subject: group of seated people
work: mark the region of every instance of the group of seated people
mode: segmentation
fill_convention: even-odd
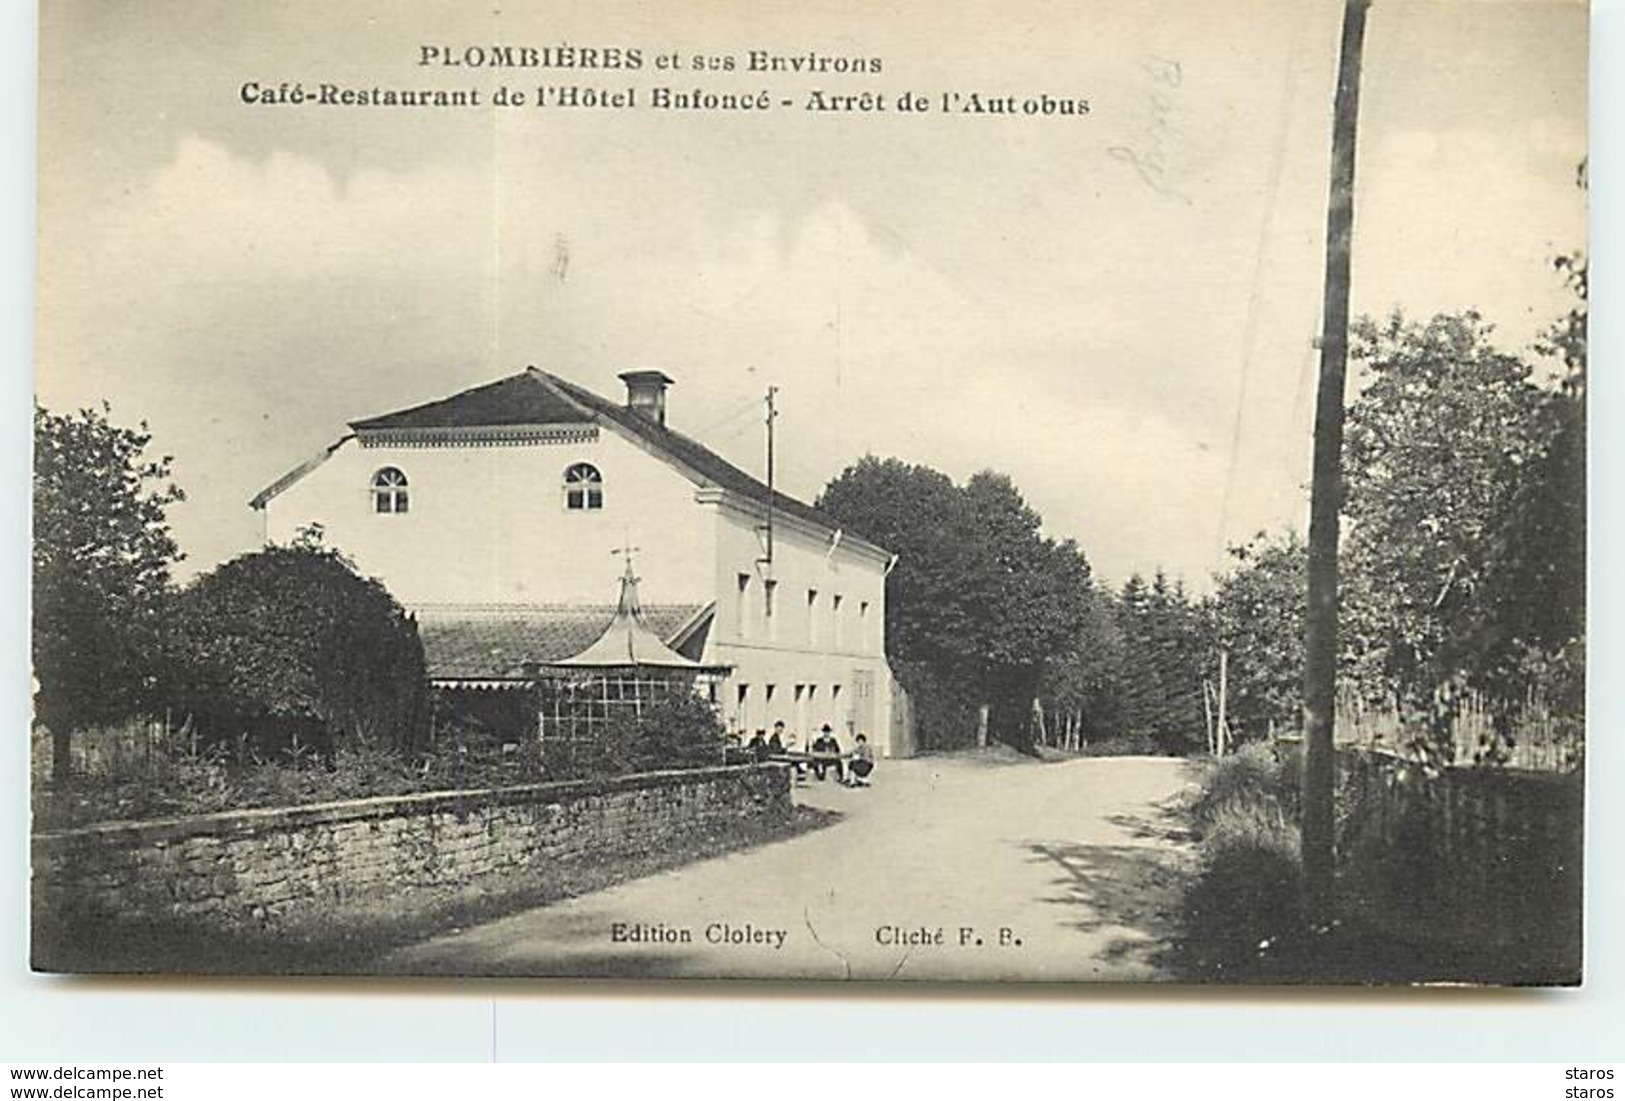
[[[798,778],[804,777],[809,763],[817,779],[826,780],[829,770],[833,769],[838,782],[846,786],[866,786],[874,767],[874,753],[864,734],[857,733],[850,753],[844,752],[830,725],[825,723],[804,754],[798,750],[796,735],[787,731],[785,722],[776,721],[770,734],[764,730],[757,730],[746,745],[746,749],[757,762],[778,758],[787,758],[794,767]]]

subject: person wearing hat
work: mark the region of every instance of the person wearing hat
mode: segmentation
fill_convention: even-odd
[[[831,726],[826,723],[822,727],[819,735],[813,742],[810,748],[814,756],[813,767],[817,779],[824,780],[828,769],[833,765],[838,782],[845,783],[845,769],[838,740],[834,736]]]

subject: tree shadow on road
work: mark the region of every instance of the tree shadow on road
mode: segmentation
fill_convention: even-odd
[[[1184,802],[1182,796],[1175,796],[1146,808],[1147,812],[1120,813],[1108,816],[1106,821],[1122,830],[1135,840],[1145,840],[1178,845],[1189,845],[1197,839],[1183,812]]]
[[[1026,847],[1035,861],[1050,862],[1061,874],[1052,882],[1057,891],[1041,901],[1070,908],[1066,925],[1102,943],[1094,954],[1103,978],[1174,980],[1183,893],[1190,870],[1190,858],[1184,849],[1142,844],[1094,844],[1061,841],[1031,842]]]

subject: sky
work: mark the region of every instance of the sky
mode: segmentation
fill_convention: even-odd
[[[1108,583],[1161,567],[1200,591],[1236,541],[1304,524],[1339,4],[1328,0],[919,4],[539,4],[520,12],[470,4],[51,0],[41,13],[37,396],[56,410],[107,402],[119,423],[147,422],[189,498],[170,514],[191,573],[258,545],[250,496],[362,418],[451,394],[535,364],[612,396],[625,369],[654,366],[673,376],[669,422],[757,474],[763,471],[762,395],[777,386],[779,484],[805,500],[866,452],[927,464],[960,479],[987,467],[1009,473],[1054,536],[1075,538]],[[1356,314],[1479,309],[1509,348],[1524,348],[1571,304],[1550,259],[1586,243],[1586,196],[1574,183],[1586,146],[1586,10],[1576,2],[1376,0],[1369,21],[1359,144],[1353,298]],[[245,104],[247,81],[403,88],[585,87],[759,92],[794,102],[762,113],[505,107],[438,111]],[[496,45],[637,47],[647,60],[637,73],[420,67],[421,49]],[[898,114],[902,92],[1088,99],[1087,117]],[[753,51],[881,59],[878,75],[695,74],[686,61]],[[801,111],[810,89],[885,95],[892,109],[870,114]],[[652,58],[674,52],[685,71],[654,71]]]

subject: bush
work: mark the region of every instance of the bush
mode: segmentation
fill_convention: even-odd
[[[1254,973],[1271,959],[1291,956],[1301,937],[1301,841],[1298,830],[1272,802],[1241,799],[1225,802],[1214,815],[1201,845],[1201,870],[1185,898],[1185,923],[1190,961],[1197,974],[1214,978]]]
[[[1233,799],[1221,805],[1209,823],[1201,842],[1204,861],[1211,863],[1239,851],[1267,852],[1287,858],[1295,865],[1300,859],[1300,842],[1298,828],[1273,799],[1242,797]]]
[[[467,725],[448,723],[440,726],[421,765],[426,784],[433,790],[514,786],[564,778],[543,756],[541,746],[533,732],[514,741],[475,722]]]
[[[1285,760],[1268,744],[1257,742],[1244,745],[1234,753],[1214,761],[1190,807],[1193,825],[1199,834],[1205,834],[1224,808],[1233,803],[1272,804],[1290,817],[1296,816],[1299,799],[1299,770]]]
[[[407,762],[393,751],[362,747],[340,747],[328,762],[311,752],[279,755],[271,760],[253,757],[240,761],[222,745],[197,751],[176,750],[154,755],[139,773],[103,773],[75,775],[70,783],[35,789],[34,830],[65,829],[100,822],[195,816],[254,808],[292,806],[399,795],[458,787],[476,787],[527,782],[525,777],[458,776]]]
[[[67,784],[35,787],[34,829],[66,829],[98,822],[191,816],[258,807],[289,806],[447,790],[506,787],[540,782],[671,769],[709,767],[725,763],[724,727],[708,703],[686,692],[645,705],[641,718],[631,714],[610,723],[602,738],[570,747],[548,746],[546,757],[534,736],[515,744],[454,726],[444,727],[423,753],[409,758],[387,745],[342,742],[327,753],[304,745],[283,747],[266,755],[246,739],[201,744],[195,750],[182,738],[143,758],[142,768],[76,776]]]
[[[230,774],[239,806],[285,806],[411,794],[439,787],[421,766],[414,766],[390,750],[361,746],[339,748],[330,767],[311,756],[291,766],[280,762],[259,762]]]
[[[293,547],[272,547],[233,559],[180,593],[168,628],[164,702],[194,719],[203,743],[230,748],[240,765],[315,750],[331,765],[337,750],[383,749],[414,759],[423,749],[428,729],[428,693],[423,652],[415,623],[378,581],[360,577],[344,557],[310,538]]]
[[[554,775],[590,776],[718,766],[725,762],[726,732],[724,723],[710,704],[691,692],[679,691],[643,705],[640,713],[627,709],[618,710],[591,741],[578,742],[568,748],[548,746],[547,765]]]
[[[726,763],[724,727],[708,703],[686,692],[645,705],[641,718],[631,714],[610,723],[601,738],[569,747],[549,745],[546,752],[534,736],[514,744],[491,736],[489,732],[446,725],[422,754],[408,758],[390,746],[340,742],[329,754],[303,744],[264,754],[247,739],[191,745],[181,737],[144,758],[140,769],[80,775],[61,785],[37,785],[34,792],[34,829],[66,829],[98,822],[191,816],[258,807],[289,806],[438,791],[505,787],[542,782],[671,769],[711,767]]]
[[[235,808],[235,791],[220,753],[194,753],[156,754],[140,771],[83,773],[51,786],[36,785],[33,792],[33,831],[43,831],[74,828],[96,822],[125,821],[206,814]]]
[[[1266,745],[1255,743],[1213,763],[1187,812],[1200,839],[1200,869],[1184,899],[1185,948],[1191,970],[1197,978],[1257,978],[1269,976],[1273,961],[1294,958],[1302,943],[1301,837],[1295,821],[1298,807],[1297,770]]]

